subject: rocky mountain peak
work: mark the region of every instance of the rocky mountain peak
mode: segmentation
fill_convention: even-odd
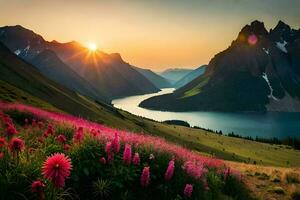
[[[264,36],[268,35],[268,32],[265,27],[264,23],[257,20],[254,21],[250,23],[252,24],[244,26],[241,31],[240,31],[238,36],[237,41],[242,42],[246,42],[249,36],[253,34],[259,37],[260,36]]]

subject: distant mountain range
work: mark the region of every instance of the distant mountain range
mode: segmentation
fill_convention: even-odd
[[[182,87],[192,81],[196,78],[204,73],[207,65],[204,65],[190,72],[182,78],[177,81],[173,86],[174,88],[178,88]]]
[[[158,88],[168,88],[172,87],[172,84],[165,78],[159,75],[148,69],[144,69],[136,67],[133,68],[144,76],[150,81]]]
[[[122,60],[121,56],[117,53],[113,54],[107,54],[100,51],[92,52],[75,41],[67,43],[60,43],[56,41],[49,42],[44,40],[43,37],[30,30],[26,29],[18,25],[16,26],[7,26],[0,28],[0,41],[18,56],[36,67],[42,73],[46,76],[71,89],[98,100],[109,102],[112,99],[119,97],[157,92],[159,89],[153,85],[150,81],[138,72],[130,65]]]
[[[172,68],[168,69],[158,74],[168,80],[172,85],[175,85],[177,81],[178,81],[188,74],[193,71],[193,69],[177,68]]]
[[[205,73],[189,83],[175,91],[174,93],[150,98],[142,102],[140,106],[152,109],[179,111],[211,110],[222,111],[286,111],[291,112],[296,111],[300,111],[300,105],[299,101],[300,95],[300,30],[293,29],[288,25],[280,20],[275,28],[267,31],[263,22],[254,21],[249,25],[243,27],[238,36],[225,51],[218,53],[210,62],[206,69]]]

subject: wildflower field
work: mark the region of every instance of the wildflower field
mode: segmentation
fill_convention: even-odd
[[[167,142],[159,137],[113,129],[105,126],[66,114],[50,112],[33,107],[20,104],[12,104],[0,103],[0,189],[1,199],[250,199],[248,192],[244,187],[243,178],[239,172],[225,165],[223,161],[212,157],[206,157],[177,145]]]

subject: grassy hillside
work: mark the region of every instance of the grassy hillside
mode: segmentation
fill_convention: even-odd
[[[300,151],[293,150],[283,146],[272,145],[254,142],[237,138],[233,138],[210,133],[203,130],[189,128],[185,127],[169,125],[138,117],[127,112],[116,109],[109,105],[94,101],[67,89],[43,76],[32,66],[18,58],[4,47],[2,47],[0,53],[0,81],[1,79],[0,95],[1,101],[20,102],[44,108],[51,110],[55,110],[72,114],[76,116],[80,116],[115,128],[151,134],[165,138],[170,141],[180,144],[195,151],[219,157],[228,160],[261,164],[264,165],[287,166],[300,166]]]
[[[283,146],[265,144],[242,139],[223,136],[198,129],[194,129],[181,126],[169,125],[157,122],[147,119],[135,116],[127,112],[113,109],[108,106],[104,106],[90,100],[82,96],[79,97],[85,100],[89,107],[94,113],[93,115],[88,115],[89,111],[80,115],[90,119],[107,125],[115,128],[128,130],[136,132],[143,132],[159,136],[171,141],[182,145],[195,151],[209,155],[213,155],[223,159],[234,161],[247,162],[251,163],[255,162],[260,165],[289,166],[300,166],[300,151],[293,150]],[[50,110],[61,111],[50,104],[21,90],[2,81],[1,80],[0,93],[0,99],[9,102],[20,102],[36,106]]]

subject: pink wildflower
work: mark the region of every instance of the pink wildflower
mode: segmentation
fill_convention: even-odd
[[[32,119],[32,127],[36,127],[37,125],[36,119]]]
[[[98,134],[98,132],[94,129],[93,128],[90,132],[90,134],[94,137],[96,137]]]
[[[61,134],[62,135],[58,135],[56,139],[56,140],[62,144],[65,144],[67,140],[65,136]]]
[[[125,164],[130,165],[132,158],[132,152],[131,145],[127,144],[126,143],[125,148],[123,154],[123,160]]]
[[[112,145],[112,150],[114,153],[118,153],[120,150],[120,143],[118,133],[115,133],[114,140],[113,138]]]
[[[72,147],[70,145],[66,144],[65,143],[63,147],[65,151],[67,151]]]
[[[16,135],[18,133],[16,129],[13,124],[9,124],[6,129],[6,134],[9,136]]]
[[[44,123],[40,121],[37,123],[37,126],[40,128],[38,129],[43,129],[44,127]]]
[[[193,186],[190,184],[186,184],[185,188],[184,189],[184,196],[188,198],[191,198],[193,190]]]
[[[173,176],[174,172],[175,163],[174,160],[171,160],[169,163],[168,167],[165,173],[165,180],[167,181],[171,180],[172,176]]]
[[[140,164],[140,160],[139,153],[135,153],[133,159],[133,164],[137,166],[138,165]]]
[[[0,137],[0,148],[5,146],[6,144],[6,140],[4,138]]]
[[[33,182],[31,186],[32,192],[34,193],[38,193],[38,194],[42,192],[43,192],[44,188],[45,188],[45,184],[41,181],[39,180],[37,180]]]
[[[182,168],[188,175],[197,179],[200,179],[204,173],[208,172],[207,171],[202,164],[195,162],[190,161],[186,161],[183,165]]]
[[[12,138],[10,142],[9,147],[12,152],[18,152],[23,150],[25,146],[24,141],[22,139],[16,138]]]
[[[141,186],[143,187],[147,187],[149,185],[150,181],[150,167],[144,167],[144,168],[141,175],[140,180]]]
[[[81,127],[79,127],[77,131],[75,133],[73,137],[73,140],[76,142],[81,142],[83,140],[84,136],[83,128]]]
[[[107,156],[107,163],[111,163],[113,161],[114,157],[114,153],[113,152],[109,152]]]
[[[105,146],[105,152],[107,153],[111,152],[112,148],[111,150],[111,142],[107,142]]]
[[[71,161],[69,157],[65,156],[65,154],[61,153],[56,153],[51,156],[47,158],[47,159],[43,164],[42,169],[42,173],[44,177],[45,178],[52,182],[56,187],[64,187],[65,183],[65,179],[69,177],[70,176],[70,172],[72,168]]]
[[[105,146],[105,151],[107,154],[107,162],[109,163],[113,160],[114,154],[112,151],[112,143],[111,142],[107,142]]]
[[[51,135],[55,135],[55,131],[52,125],[50,124],[49,124],[47,129],[44,133],[44,137],[48,137],[49,133]]]
[[[105,157],[101,157],[100,159],[100,163],[104,165],[106,164],[106,160]]]

